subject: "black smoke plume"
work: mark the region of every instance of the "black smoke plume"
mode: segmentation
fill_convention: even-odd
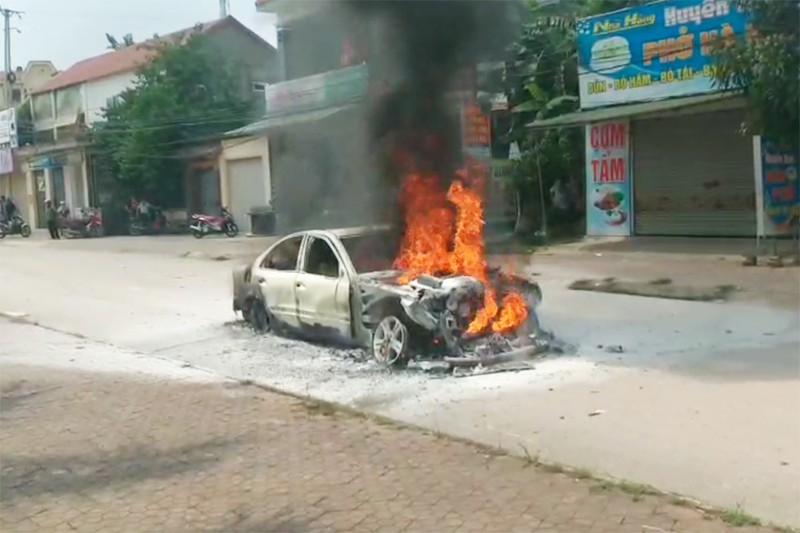
[[[448,182],[460,160],[460,147],[458,103],[447,96],[455,89],[471,89],[471,87],[457,87],[458,74],[480,61],[503,60],[505,47],[516,37],[520,3],[512,0],[344,0],[347,6],[373,26],[378,25],[383,45],[373,52],[370,62],[371,77],[383,83],[387,91],[375,97],[372,103],[371,128],[373,140],[392,178],[396,179],[403,166],[435,172]]]

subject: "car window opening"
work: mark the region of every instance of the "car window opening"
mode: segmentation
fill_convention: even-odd
[[[288,240],[277,246],[265,259],[263,266],[265,268],[286,271],[296,270],[297,266],[297,260],[302,241],[302,235]]]
[[[365,273],[392,270],[394,261],[397,251],[397,241],[390,232],[382,232],[377,234],[363,235],[343,238],[342,243],[352,261],[357,273]]]
[[[328,243],[322,239],[314,238],[308,251],[307,262],[305,271],[310,274],[314,274],[333,278],[337,278],[341,270],[338,259]]]

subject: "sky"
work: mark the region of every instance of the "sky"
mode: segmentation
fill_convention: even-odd
[[[156,33],[163,34],[219,18],[219,0],[3,0],[0,5],[5,8],[24,12],[21,18],[12,18],[12,26],[20,31],[11,31],[12,67],[25,66],[29,60],[51,60],[58,70],[63,70],[83,59],[104,53],[109,45],[104,34],[109,33],[121,40],[124,34],[131,33],[136,41],[144,40]],[[273,15],[256,12],[254,0],[229,0],[231,14],[274,46],[276,41]]]

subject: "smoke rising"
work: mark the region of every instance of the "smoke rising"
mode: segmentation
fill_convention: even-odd
[[[514,13],[517,2],[497,0],[342,0],[356,13],[367,18],[368,23],[381,24],[387,45],[370,62],[371,73],[386,83],[388,91],[374,102],[371,129],[374,141],[385,149],[401,151],[404,158],[411,157],[417,170],[430,170],[444,177],[450,177],[460,159],[460,143],[457,104],[446,97],[454,89],[470,90],[474,87],[456,87],[460,72],[482,60],[503,58],[503,50],[516,34]],[[401,166],[412,162],[401,159],[397,161],[395,152],[389,165]]]
[[[479,61],[501,59],[504,47],[517,36],[515,16],[516,0],[337,0],[325,3],[325,15],[318,18],[317,26],[301,35],[290,35],[291,43],[301,54],[288,62],[320,66],[319,48],[300,42],[306,39],[327,39],[344,28],[344,34],[356,27],[368,44],[368,64],[373,90],[366,108],[355,112],[355,117],[324,121],[284,130],[278,143],[270,140],[275,201],[282,231],[314,227],[346,226],[398,220],[397,189],[399,175],[410,168],[433,172],[442,177],[444,188],[460,162],[459,109],[457,100],[447,99],[463,69]],[[334,183],[333,188],[326,189],[326,183]]]

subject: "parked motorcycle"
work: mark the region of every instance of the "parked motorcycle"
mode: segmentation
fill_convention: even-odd
[[[134,236],[147,235],[154,235],[164,233],[167,228],[167,219],[159,208],[151,207],[151,213],[147,216],[136,214],[132,214],[129,220],[129,234]]]
[[[233,215],[224,206],[221,210],[221,216],[216,216],[200,214],[193,214],[191,218],[193,222],[189,227],[194,237],[199,239],[209,234],[218,233],[223,233],[229,237],[234,237],[238,235],[239,231],[238,227],[234,220]]]
[[[5,238],[6,235],[20,235],[24,238],[27,238],[31,236],[31,227],[18,215],[14,215],[11,220],[0,222],[0,239]]]
[[[90,208],[81,210],[81,216],[72,218],[67,207],[59,208],[59,228],[62,236],[66,238],[84,237],[85,238],[101,236],[103,227],[102,220],[99,212],[95,209]]]

